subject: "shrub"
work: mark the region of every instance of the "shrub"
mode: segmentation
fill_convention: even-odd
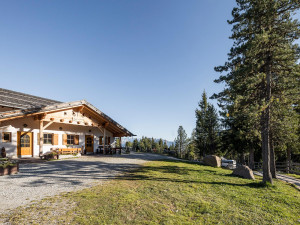
[[[7,158],[0,158],[0,166],[1,168],[5,168],[9,166],[13,166],[17,165],[17,161],[15,160],[11,160]]]

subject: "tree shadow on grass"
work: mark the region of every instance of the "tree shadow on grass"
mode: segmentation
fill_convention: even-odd
[[[145,166],[141,167],[137,164],[125,163],[121,162],[117,163],[101,161],[96,160],[98,156],[91,157],[91,160],[87,161],[75,159],[73,160],[55,161],[44,163],[22,165],[20,169],[20,173],[6,178],[0,179],[0,184],[9,181],[22,179],[19,185],[23,187],[42,187],[45,185],[52,185],[75,186],[81,185],[87,181],[98,181],[110,179],[117,177],[117,179],[138,180],[151,180],[177,182],[190,183],[208,183],[213,184],[213,182],[210,182],[198,180],[187,179],[190,174],[196,174],[200,176],[217,175],[219,177],[223,175],[222,170],[211,168],[204,166],[186,166],[189,165],[197,165],[198,163],[179,160],[174,159],[169,157],[165,158],[160,155],[150,154],[131,154],[133,155],[119,156],[112,156],[117,158],[122,157],[132,159],[145,159],[164,162],[167,163],[160,166]],[[215,184],[222,184],[243,186],[248,184],[238,184],[220,182],[216,182]],[[252,188],[253,185],[249,184]],[[124,175],[119,175],[121,173]]]
[[[116,177],[116,179],[121,180],[146,180],[150,181],[169,182],[179,183],[200,184],[223,185],[238,186],[243,187],[258,188],[262,188],[271,187],[270,185],[255,181],[250,181],[250,183],[237,183],[222,181],[202,181],[198,179],[197,180],[193,179],[186,179],[178,177],[174,178],[172,174],[184,175],[190,172],[198,172],[204,176],[209,175],[213,176],[216,175],[246,180],[240,177],[230,174],[215,174],[218,172],[214,170],[205,169],[201,169],[197,170],[183,167],[171,166],[160,166],[156,167],[150,166],[145,166],[143,167],[131,172],[128,172],[122,175]],[[152,171],[163,173],[161,176],[151,175]],[[166,173],[171,175],[171,177],[167,177]]]

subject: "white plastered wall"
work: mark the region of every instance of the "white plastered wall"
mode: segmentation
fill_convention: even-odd
[[[17,157],[17,132],[20,131],[33,132],[33,156],[39,156],[39,145],[37,136],[39,132],[39,121],[33,119],[33,117],[29,117],[27,118],[17,119],[1,122],[0,127],[0,149],[5,146],[6,152],[8,157]],[[63,134],[70,134],[79,135],[79,145],[73,145],[74,148],[78,148],[85,147],[85,135],[94,135],[94,153],[99,145],[99,136],[103,136],[102,132],[97,128],[88,126],[72,125],[60,123],[54,123],[47,127],[44,131],[44,133],[51,133],[58,134],[58,145],[51,145],[43,144],[43,151],[44,153],[51,150],[51,148],[66,148],[66,146],[62,144],[63,142]],[[11,142],[2,142],[2,132],[11,132]],[[112,133],[106,130],[106,136],[111,138],[111,143],[115,141]],[[49,122],[44,122],[44,127],[47,123]],[[23,127],[25,123],[28,126]]]

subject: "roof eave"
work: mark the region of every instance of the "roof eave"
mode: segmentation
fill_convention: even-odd
[[[0,121],[9,120],[21,117],[37,115],[43,113],[47,113],[60,110],[59,111],[71,108],[79,107],[80,106],[84,106],[89,108],[98,114],[102,117],[110,122],[116,126],[121,130],[123,131],[125,135],[123,136],[136,136],[114,120],[101,111],[85,100],[79,100],[81,101],[76,101],[56,104],[40,108],[30,109],[17,110],[2,112],[4,113],[0,113]],[[7,116],[4,115],[7,114]]]

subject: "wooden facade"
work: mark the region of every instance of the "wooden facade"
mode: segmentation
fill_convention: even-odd
[[[105,147],[114,144],[116,136],[117,138],[134,135],[108,116],[84,100],[64,103],[11,91],[4,89],[0,89],[0,148],[5,147],[9,156],[16,157],[27,157],[38,156],[52,149],[57,148],[61,149],[70,148],[76,149],[80,148],[87,153],[95,153],[100,144]]]

